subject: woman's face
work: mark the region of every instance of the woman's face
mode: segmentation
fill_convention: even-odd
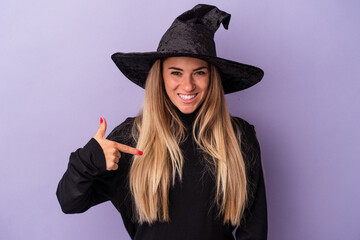
[[[183,113],[188,114],[194,112],[204,100],[208,90],[209,82],[209,64],[205,61],[200,59],[188,57],[171,57],[163,60],[163,76],[166,93],[174,105]]]

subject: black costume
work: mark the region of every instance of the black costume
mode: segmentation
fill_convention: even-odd
[[[82,148],[71,154],[68,168],[58,186],[57,194],[62,210],[66,213],[80,213],[99,203],[110,200],[121,214],[125,226],[132,239],[160,240],[164,239],[168,240],[211,239],[234,239],[232,233],[234,226],[222,224],[223,218],[217,216],[217,210],[214,200],[216,185],[215,179],[202,156],[201,150],[196,146],[191,134],[192,126],[197,111],[191,114],[183,114],[177,111],[187,129],[187,139],[179,145],[184,157],[183,176],[182,183],[177,179],[174,187],[170,186],[169,197],[169,210],[170,222],[166,223],[156,222],[150,226],[146,223],[140,225],[133,219],[133,209],[134,205],[128,184],[128,175],[131,164],[131,155],[123,152],[119,164],[119,168],[115,171],[107,171],[104,154],[100,145],[93,138]],[[236,230],[236,240],[267,239],[267,215],[265,189],[260,156],[260,149],[255,133],[254,127],[241,118],[233,118],[233,122],[238,125],[241,131],[241,149],[245,162],[249,185],[248,189],[249,197],[248,205],[245,211],[245,217],[240,227]],[[131,135],[131,131],[134,118],[128,118],[111,132],[107,139],[135,147],[136,143]]]

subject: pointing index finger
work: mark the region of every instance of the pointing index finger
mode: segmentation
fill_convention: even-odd
[[[119,151],[126,153],[128,153],[134,155],[141,155],[143,154],[142,151],[137,150],[137,149],[123,144],[117,143],[117,147]]]

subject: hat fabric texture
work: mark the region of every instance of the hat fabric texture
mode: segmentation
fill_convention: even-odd
[[[227,30],[231,15],[221,10],[214,6],[202,4],[198,4],[193,8],[185,12],[176,18],[170,27],[165,33],[161,39],[156,52],[124,53],[119,52],[112,55],[112,59],[124,75],[130,80],[144,89],[149,70],[157,59],[164,59],[169,57],[184,56],[198,58],[216,66],[220,72],[223,88],[225,94],[236,92],[250,87],[259,82],[262,78],[264,73],[260,68],[253,66],[217,57],[214,39],[214,35],[221,23]]]

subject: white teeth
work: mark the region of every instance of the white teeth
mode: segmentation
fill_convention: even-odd
[[[185,100],[189,100],[195,97],[196,95],[197,94],[193,95],[185,95],[179,94],[180,97]]]

